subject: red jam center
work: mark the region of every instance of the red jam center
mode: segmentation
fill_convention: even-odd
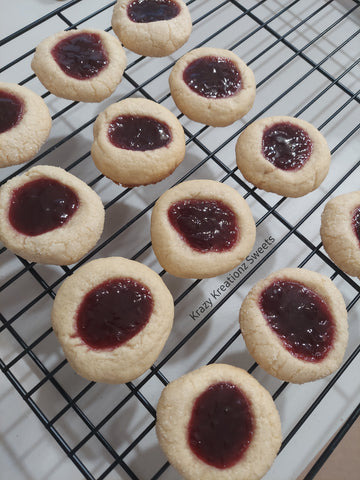
[[[125,343],[141,331],[147,325],[153,310],[153,299],[150,291],[141,283],[129,278],[119,278],[106,281],[87,293],[79,307],[76,322],[78,335],[88,346],[94,349],[114,349]]]
[[[22,118],[24,111],[24,105],[22,100],[14,95],[6,91],[0,90],[0,133],[6,132],[18,124]]]
[[[352,227],[355,234],[360,244],[360,206],[354,210],[352,218]]]
[[[25,235],[32,236],[36,236],[53,230],[62,226],[68,222],[79,206],[79,200],[76,194],[72,189],[56,180],[48,178],[40,178],[26,183],[12,192],[9,210],[9,220],[14,229]]]
[[[183,76],[184,82],[196,93],[204,97],[217,99],[218,98],[225,98],[233,95],[239,91],[241,87],[241,75],[236,65],[230,60],[226,58],[208,56],[210,57],[202,57],[195,60],[188,65],[184,71]]]
[[[106,67],[109,62],[107,55],[102,45],[101,37],[95,33],[75,33],[75,34],[62,40],[55,45],[51,52],[54,59],[62,70],[69,76],[79,80],[89,79],[97,75],[102,69]]]
[[[212,385],[197,398],[194,404],[188,428],[188,441],[191,449],[196,456],[206,463],[220,469],[230,468],[239,461],[251,442],[254,431],[254,423],[249,401],[241,391],[234,384],[222,382]]]
[[[165,20],[169,20],[175,17],[180,13],[180,9],[179,5],[175,2],[170,0],[135,0],[128,5],[127,12],[128,16],[133,22],[140,23],[148,23],[152,22]]]
[[[312,142],[306,131],[297,126],[287,122],[275,124],[264,131],[262,141],[262,151],[265,158],[276,167],[283,170],[293,170],[300,169],[310,157],[312,150]]]
[[[220,252],[230,250],[235,244],[238,238],[239,230],[234,212],[221,201],[212,200],[188,199],[179,201],[171,205],[168,210],[168,217],[171,224],[180,235],[183,240],[193,249],[202,253],[209,252]]]
[[[108,129],[108,135],[111,142],[116,147],[130,150],[139,151],[154,150],[168,145],[172,139],[170,128],[164,123],[159,121],[154,118],[145,116],[139,116],[125,115],[118,117],[111,122]]]
[[[334,340],[335,328],[332,316],[324,300],[316,293],[298,282],[285,280],[277,280],[263,291],[260,297],[260,307],[263,314],[271,328],[279,337],[285,348],[292,354],[299,359],[311,362],[318,362],[324,359],[331,348]]]

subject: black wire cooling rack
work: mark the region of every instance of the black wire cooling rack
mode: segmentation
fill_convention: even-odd
[[[105,232],[94,250],[77,264],[67,267],[47,266],[25,262],[0,245],[0,339],[3,395],[18,394],[25,401],[26,409],[56,441],[56,449],[66,458],[42,478],[62,478],[61,467],[70,463],[74,469],[71,478],[102,479],[178,479],[178,475],[167,462],[157,443],[154,429],[157,401],[164,385],[186,372],[210,362],[232,363],[248,370],[271,392],[281,415],[284,442],[274,465],[265,478],[281,480],[296,479],[317,453],[323,451],[308,474],[300,478],[313,479],[360,413],[358,371],[360,343],[359,308],[360,281],[346,275],[331,262],[322,248],[319,232],[320,215],[327,200],[335,195],[359,189],[359,35],[360,5],[358,1],[310,0],[279,1],[193,0],[187,2],[193,21],[193,32],[188,43],[172,56],[161,58],[144,58],[127,51],[128,64],[122,81],[115,93],[101,104],[86,104],[59,99],[45,91],[30,69],[31,58],[38,42],[55,31],[72,28],[95,27],[109,31],[113,2],[89,0],[73,0],[68,2],[48,2],[47,13],[30,23],[24,9],[22,28],[8,33],[0,42],[1,80],[20,83],[42,95],[52,113],[53,125],[50,137],[39,154],[25,165],[0,171],[0,185],[35,164],[59,165],[83,179],[101,196],[106,210]],[[112,255],[124,256],[147,264],[161,275],[175,298],[175,324],[169,339],[156,364],[140,378],[128,384],[111,386],[88,382],[75,375],[67,363],[50,327],[50,313],[53,300],[62,281],[82,264],[94,258]],[[254,283],[274,270],[286,266],[306,267],[328,275],[344,294],[349,315],[350,342],[343,365],[332,377],[302,386],[280,382],[263,372],[248,355],[238,327],[238,311],[243,298]],[[192,178],[208,178],[225,182],[240,191],[251,207],[257,226],[257,240],[253,251],[244,262],[227,275],[202,281],[178,279],[162,271],[152,251],[149,232],[150,210],[160,194],[175,184]],[[155,185],[130,189],[117,186],[97,172],[90,155],[93,121],[108,104],[130,96],[146,97],[163,104],[177,115],[184,127],[187,143],[186,159],[169,178]],[[245,181],[235,166],[234,148],[237,137],[248,124],[260,117],[279,114],[299,116],[313,123],[327,138],[332,154],[330,173],[318,190],[300,199],[288,199],[258,190]],[[257,97],[253,108],[245,118],[226,128],[212,128],[192,122],[177,111],[169,92],[168,75],[176,59],[189,50],[203,45],[227,48],[236,52],[254,71],[257,83]],[[39,464],[21,468],[24,478],[41,478]],[[4,434],[1,455],[20,460]]]

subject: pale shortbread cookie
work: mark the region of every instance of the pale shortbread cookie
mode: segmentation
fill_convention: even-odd
[[[94,247],[101,235],[104,224],[104,209],[100,197],[86,183],[59,167],[47,166],[36,166],[23,174],[13,178],[4,184],[0,189],[0,239],[9,250],[30,262],[37,262],[45,264],[68,265],[76,262]],[[57,181],[73,190],[79,199],[79,206],[68,222],[59,227],[45,233],[33,236],[26,235],[16,230],[12,225],[9,219],[9,211],[14,191],[25,184],[43,178],[48,178]]]
[[[243,197],[233,188],[220,182],[209,180],[192,180],[181,183],[167,191],[159,198],[153,208],[151,220],[151,236],[153,249],[159,262],[164,269],[175,276],[185,278],[204,278],[213,277],[227,272],[239,264],[250,252],[254,245],[256,233],[255,223],[250,209]],[[215,251],[201,252],[191,248],[171,224],[168,215],[168,211],[171,205],[181,200],[201,200],[220,201],[234,213],[238,231],[237,238],[234,245],[229,249],[222,251]]]
[[[183,128],[177,117],[165,107],[153,101],[139,98],[129,98],[111,105],[99,114],[94,124],[94,139],[91,151],[92,157],[97,168],[107,177],[116,183],[130,187],[157,183],[171,174],[182,161],[185,155],[185,136]],[[143,150],[139,150],[118,147],[111,142],[109,136],[109,129],[112,122],[120,116],[125,116],[150,118],[167,126],[170,134],[169,142],[162,147]],[[144,135],[140,130],[136,135],[140,138]]]
[[[96,29],[83,29],[58,32],[45,39],[37,46],[31,65],[34,72],[42,84],[53,94],[59,97],[76,101],[91,102],[100,102],[111,95],[121,81],[127,61],[125,52],[117,37],[105,31]],[[98,36],[102,47],[107,58],[107,64],[97,73],[85,79],[78,79],[65,73],[52,55],[52,50],[59,42],[63,40],[80,34],[86,34]]]
[[[192,22],[190,14],[186,5],[182,0],[171,0],[171,2],[178,6],[179,12],[176,16],[168,20],[160,20],[148,22],[135,22],[129,17],[128,10],[130,5],[134,3],[140,3],[133,0],[118,0],[113,9],[112,22],[112,28],[124,46],[137,54],[152,57],[161,57],[169,55],[179,49],[189,39],[192,29]],[[145,0],[141,0],[143,4]]]
[[[356,234],[353,223],[355,211],[360,208],[360,191],[350,192],[336,197],[327,202],[323,211],[321,218],[321,225],[320,232],[323,245],[329,256],[338,267],[346,273],[352,276],[360,277],[360,242]],[[359,224],[359,216],[356,223]]]
[[[286,116],[274,116],[257,120],[248,126],[240,135],[236,144],[236,160],[238,168],[246,179],[257,187],[266,191],[289,197],[300,197],[318,188],[328,173],[330,165],[331,155],[326,141],[322,134],[310,123],[302,119]],[[294,170],[282,170],[271,163],[263,156],[263,134],[266,129],[278,123],[289,123],[302,129],[306,132],[312,143],[312,150],[308,159],[302,167]]]
[[[202,47],[188,52],[177,61],[170,74],[169,79],[170,91],[173,99],[179,110],[192,120],[208,125],[221,127],[229,125],[244,116],[252,107],[255,99],[256,91],[256,86],[253,72],[236,54],[229,50],[209,47]],[[240,74],[241,80],[241,88],[231,95],[221,98],[216,98],[203,96],[197,93],[188,86],[184,80],[184,72],[188,66],[197,59],[211,57],[231,62]]]
[[[92,261],[82,266],[64,281],[57,294],[54,302],[51,316],[53,328],[63,349],[66,357],[73,369],[81,376],[92,381],[108,383],[123,383],[133,380],[142,374],[154,363],[161,351],[168,337],[172,327],[174,312],[174,305],[172,296],[160,276],[148,267],[137,262],[119,257],[110,257]],[[130,279],[140,283],[149,289],[153,302],[153,309],[148,322],[141,331],[121,345],[113,349],[96,349],[87,345],[79,336],[76,322],[79,308],[85,296],[94,288],[111,279]]]
[[[239,368],[224,364],[214,364],[204,366],[181,377],[167,385],[161,395],[157,408],[156,432],[160,445],[170,462],[186,480],[202,479],[211,480],[258,480],[269,470],[281,445],[281,427],[279,415],[271,395],[258,381],[245,371]],[[194,404],[197,398],[211,386],[221,382],[225,382],[235,386],[245,395],[250,405],[250,410],[254,423],[253,435],[249,445],[241,458],[233,466],[226,468],[217,468],[207,463],[194,454],[189,444],[188,437],[188,430]]]
[[[274,272],[264,279],[260,280],[250,291],[242,304],[239,317],[241,330],[248,350],[257,363],[270,374],[282,380],[299,384],[323,378],[338,369],[342,361],[347,345],[348,335],[347,312],[343,297],[338,289],[328,277],[313,271],[297,268],[287,268]],[[260,296],[266,288],[278,280],[297,282],[318,295],[325,303],[332,317],[334,325],[334,331],[333,344],[322,359],[318,361],[309,361],[301,359],[286,349],[278,336],[271,328],[262,312],[259,302]]]
[[[22,103],[21,115],[17,123],[11,128],[0,133],[0,167],[5,167],[22,163],[27,161],[34,157],[49,136],[52,124],[52,120],[47,106],[43,99],[34,92],[23,86],[11,83],[0,82],[0,98],[3,91],[5,95],[11,94]]]

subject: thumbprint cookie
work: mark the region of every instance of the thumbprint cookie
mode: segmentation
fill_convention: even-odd
[[[25,87],[12,83],[0,82],[0,167],[5,167],[18,164],[23,163],[33,158],[47,139],[51,130],[52,120],[48,109],[43,99],[34,92]]]
[[[305,120],[286,116],[275,116],[257,120],[248,126],[240,135],[236,144],[236,160],[238,168],[247,181],[261,189],[288,197],[300,197],[318,188],[325,178],[329,170],[331,157],[327,143],[324,137],[315,127]]]
[[[189,278],[202,278],[213,277],[227,272],[239,264],[250,252],[254,245],[256,233],[255,223],[250,209],[243,197],[233,188],[220,182],[209,180],[191,180],[180,184],[170,189],[161,196],[154,205],[151,220],[151,235],[153,250],[161,266],[171,274],[178,277]]]
[[[340,292],[329,278],[316,272],[298,268],[286,268],[271,274],[256,284],[247,295],[240,309],[240,327],[248,350],[258,364],[270,374],[282,380],[294,383],[303,383],[319,379],[332,373],[338,369],[341,363],[346,349],[348,337],[347,312],[344,300]]]
[[[101,235],[104,224],[104,209],[100,197],[84,182],[73,175],[58,167],[48,166],[36,166],[23,174],[11,179],[0,188],[0,239],[9,250],[30,262],[59,265],[69,265],[79,260],[94,247]]]
[[[321,218],[321,225],[320,232],[323,245],[329,256],[338,267],[346,273],[352,276],[360,277],[360,191],[356,191],[340,195],[328,201],[323,211]]]
[[[125,52],[117,37],[105,31],[93,29],[84,29],[58,32],[45,39],[37,46],[31,65],[34,72],[42,84],[53,94],[59,97],[76,101],[91,102],[100,102],[111,95],[121,81],[127,61]]]
[[[255,98],[256,88],[254,75],[252,71],[236,54],[229,50],[207,47],[201,47],[187,53],[178,60],[171,71],[169,78],[170,91],[173,99],[179,110],[192,120],[201,123],[213,126],[227,126],[244,116],[252,107]]]
[[[129,187],[156,183],[170,175],[182,161],[185,155],[185,137],[183,128],[176,116],[163,106],[153,101],[139,98],[129,98],[111,105],[98,115],[94,125],[94,139],[91,151],[92,157],[96,166],[103,174],[114,182]]]
[[[281,426],[278,411],[270,394],[260,383],[243,369],[225,364],[212,364],[197,369],[169,383],[162,392],[157,408],[156,431],[160,445],[170,462],[186,480],[202,479],[211,480],[258,480],[264,476],[271,466],[281,445]]]
[[[182,45],[186,43],[192,31],[192,23],[190,14],[184,1],[180,0],[118,0],[114,6],[112,18],[112,28],[124,46],[137,54],[152,57],[161,57],[169,55],[179,49]]]
[[[161,351],[168,337],[172,327],[174,312],[173,298],[160,276],[148,267],[138,262],[119,257],[110,257],[94,260],[83,265],[64,281],[57,294],[54,302],[51,316],[53,329],[72,368],[81,376],[92,381],[115,384],[129,382],[142,374],[154,363]]]

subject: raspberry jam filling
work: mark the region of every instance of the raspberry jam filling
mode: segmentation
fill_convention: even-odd
[[[312,152],[312,142],[306,131],[299,127],[288,122],[283,122],[275,124],[264,131],[262,141],[262,152],[265,158],[276,167],[283,170],[296,170],[301,168],[309,158]]]
[[[154,118],[146,116],[141,116],[123,115],[114,119],[110,124],[108,128],[108,136],[111,143],[116,147],[130,150],[139,151],[154,150],[168,145],[172,141],[171,129],[164,123],[159,121]]]
[[[13,94],[3,90],[0,90],[0,133],[6,132],[17,125],[21,120],[23,116],[24,110],[24,105],[22,100]]]
[[[72,36],[65,38],[56,44],[51,51],[52,56],[64,73],[76,79],[81,80],[89,79],[95,76],[108,65],[109,61],[106,53],[102,45],[101,37],[95,33],[75,33]]]
[[[354,209],[352,217],[352,227],[355,234],[360,244],[360,206],[355,209]]]
[[[193,453],[204,462],[214,467],[221,469],[230,468],[240,460],[247,449],[252,439],[254,431],[254,421],[249,401],[236,385],[225,382],[213,384],[197,398],[194,404],[188,428],[188,442]]]
[[[169,0],[135,0],[128,5],[127,12],[128,16],[133,22],[140,23],[147,23],[165,20],[169,20],[177,16],[180,12],[180,7],[176,2]]]
[[[79,198],[72,189],[56,180],[48,178],[40,178],[26,183],[12,192],[9,209],[9,220],[11,224],[19,233],[30,236],[36,236],[53,230],[66,224],[79,207]]]
[[[302,284],[294,281],[284,280],[277,280],[268,287],[261,293],[259,301],[261,310],[270,327],[278,336],[286,349],[293,355],[302,360],[312,362],[318,362],[324,359],[333,345],[335,330],[334,321],[326,303],[319,295]]]
[[[216,99],[229,97],[237,93],[241,87],[241,75],[236,65],[230,59],[219,57],[209,56],[196,59],[187,66],[183,74],[183,80],[191,90],[203,97]]]
[[[76,321],[77,333],[84,343],[94,349],[115,349],[129,340],[141,331],[148,323],[153,310],[153,298],[148,288],[142,284],[130,278],[115,278],[104,282],[87,293],[79,307]]]
[[[168,217],[171,224],[185,242],[193,249],[201,253],[210,252],[221,252],[229,250],[235,245],[239,234],[239,229],[237,223],[235,214],[230,208],[220,201],[213,200],[189,199],[179,201],[171,205],[168,210]]]

